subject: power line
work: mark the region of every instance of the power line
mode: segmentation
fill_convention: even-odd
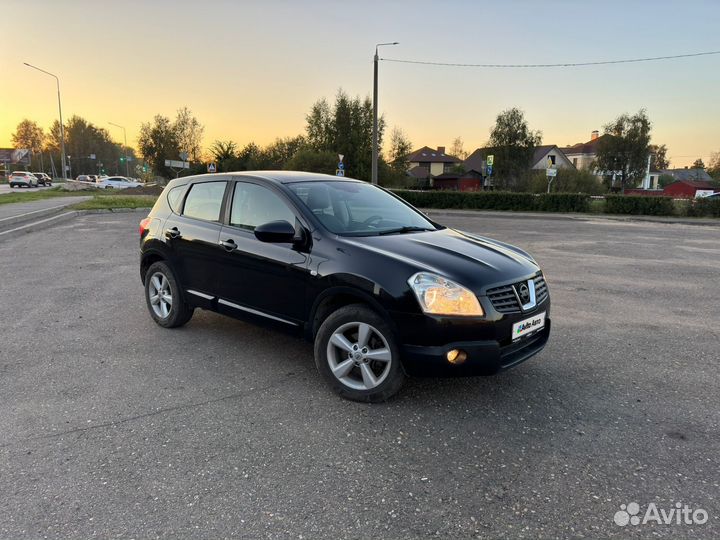
[[[702,52],[676,55],[629,59],[613,60],[589,62],[572,62],[548,64],[478,64],[437,62],[388,58],[381,58],[382,61],[399,63],[414,64],[437,66],[462,67],[491,68],[549,68],[572,67],[593,66],[602,65],[646,62],[666,60],[704,56],[720,54],[720,51],[708,51]]]

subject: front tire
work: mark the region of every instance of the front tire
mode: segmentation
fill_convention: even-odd
[[[316,367],[337,394],[349,400],[364,402],[383,402],[398,392],[404,381],[405,376],[401,365],[399,351],[393,331],[383,318],[363,304],[353,304],[341,308],[331,314],[321,325],[316,336],[314,345]]]
[[[191,319],[194,310],[185,303],[178,281],[169,265],[164,262],[156,262],[149,267],[145,276],[145,298],[150,315],[157,324],[165,328],[172,328],[179,327],[185,324]]]

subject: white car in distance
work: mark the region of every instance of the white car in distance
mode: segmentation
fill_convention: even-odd
[[[99,188],[108,189],[124,189],[131,188],[140,187],[144,184],[137,182],[133,181],[125,177],[119,176],[109,176],[98,180],[97,185]]]

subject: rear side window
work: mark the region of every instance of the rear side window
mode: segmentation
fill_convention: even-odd
[[[281,198],[268,188],[250,183],[239,182],[235,184],[230,220],[230,225],[250,230],[254,230],[257,226],[274,221],[284,220],[293,225],[295,224],[295,215]]]
[[[226,185],[226,182],[206,182],[192,185],[185,201],[183,215],[194,218],[209,221],[219,221],[221,207]]]
[[[170,190],[167,195],[167,200],[169,205],[171,209],[174,213],[179,214],[182,199],[182,195],[186,186],[179,186]]]

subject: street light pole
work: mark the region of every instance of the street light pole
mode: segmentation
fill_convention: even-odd
[[[127,143],[126,132],[125,127],[119,125],[112,122],[109,122],[109,124],[122,129],[124,134],[124,151],[125,155],[126,171],[126,177],[129,177],[129,168],[127,150]]]
[[[58,101],[60,125],[61,147],[62,178],[64,179],[66,174],[66,159],[65,152],[64,129],[62,115],[61,100],[59,78],[55,75],[38,67],[25,62],[23,64],[55,78],[57,85]]]
[[[388,43],[384,43],[376,44],[374,59],[373,97],[373,122],[372,145],[372,162],[371,179],[373,184],[378,184],[378,157],[379,153],[378,148],[378,65],[379,61],[378,52],[378,47],[396,45],[400,42],[390,42]]]

